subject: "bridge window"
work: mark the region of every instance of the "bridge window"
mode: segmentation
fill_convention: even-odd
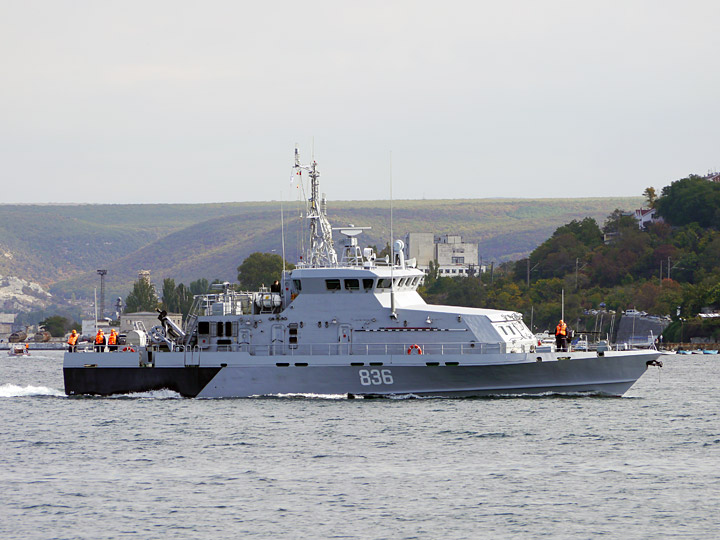
[[[345,279],[344,281],[346,291],[347,290],[359,290],[359,280],[357,279]]]
[[[198,323],[198,333],[206,335],[210,333],[210,328],[209,321],[201,321],[199,322]]]
[[[368,290],[372,290],[374,283],[374,279],[370,278],[364,278],[363,281],[363,286],[366,291]]]
[[[339,279],[326,279],[326,286],[327,290],[341,290],[341,286],[340,281]]]
[[[389,278],[379,278],[378,281],[377,288],[380,289],[387,289],[391,288],[392,282],[393,281]]]
[[[220,321],[216,323],[216,327],[217,329],[216,334],[218,337],[222,337],[224,334],[224,323]]]
[[[297,279],[293,279],[293,283],[294,287],[297,292],[301,292],[302,289],[301,280]]]

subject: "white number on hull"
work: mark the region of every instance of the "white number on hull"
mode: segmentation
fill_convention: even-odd
[[[394,382],[390,369],[382,369],[384,370],[373,369],[369,370],[363,369],[358,371],[361,384],[365,386],[376,385],[392,385]]]

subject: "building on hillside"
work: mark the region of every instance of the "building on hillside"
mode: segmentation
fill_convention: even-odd
[[[125,334],[134,329],[135,323],[142,323],[144,326],[146,331],[150,331],[153,326],[161,325],[157,312],[138,312],[134,313],[123,313],[120,317],[120,333]],[[174,313],[168,313],[167,317],[182,329],[182,314]]]
[[[12,313],[0,313],[0,335],[4,337],[10,334],[14,331],[14,326],[15,322],[16,314]]]
[[[704,178],[708,180],[716,183],[720,183],[720,173],[716,172],[709,172]]]
[[[463,242],[460,235],[435,235],[431,233],[407,233],[405,239],[405,255],[407,259],[415,259],[417,267],[427,273],[431,261],[437,261],[439,268],[439,276],[454,277],[471,275],[479,271],[478,264],[478,243]]]
[[[640,229],[645,229],[649,224],[656,223],[660,223],[664,220],[657,214],[656,209],[652,208],[649,209],[645,208],[635,209],[634,216]]]

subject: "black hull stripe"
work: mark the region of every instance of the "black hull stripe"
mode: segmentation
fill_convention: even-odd
[[[70,395],[105,395],[122,394],[167,389],[174,391],[185,397],[196,397],[222,368],[218,367],[146,368],[86,368],[64,368],[65,394]]]

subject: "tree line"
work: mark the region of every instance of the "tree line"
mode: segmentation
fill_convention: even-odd
[[[609,215],[601,227],[593,218],[575,220],[561,226],[526,258],[500,265],[491,276],[486,273],[475,277],[461,278],[438,277],[431,272],[421,292],[429,302],[520,311],[528,323],[532,319],[534,330],[552,330],[561,314],[561,294],[565,293],[565,320],[588,332],[598,328],[598,310],[608,312],[601,325],[607,331],[611,320],[609,312],[633,308],[662,316],[669,315],[676,321],[667,331],[674,336],[676,326],[685,328],[683,338],[688,339],[692,333],[702,332],[720,339],[720,326],[684,323],[703,308],[718,309],[720,304],[720,186],[694,174],[664,187],[659,198],[652,187],[645,190],[646,203],[665,221],[649,224],[643,231],[632,214],[618,209]]]

